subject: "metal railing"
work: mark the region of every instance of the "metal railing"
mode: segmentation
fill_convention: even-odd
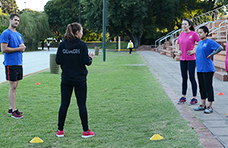
[[[194,17],[191,20],[193,21],[193,25],[195,26],[209,21],[213,21],[218,20],[222,18],[226,18],[225,17],[227,14],[228,8],[228,4],[223,6],[222,6],[213,10],[202,14]]]
[[[221,40],[221,28],[225,28],[226,30],[226,37],[225,35],[226,39],[227,42],[227,30],[225,26],[220,26],[220,27],[208,33],[210,34],[207,35],[210,35],[215,32],[217,31],[217,41],[220,42]]]
[[[209,26],[212,22],[212,26],[211,30],[214,29],[216,29],[211,32],[214,32],[218,30],[220,30],[216,33],[218,33],[218,38],[220,34],[220,39],[221,37],[220,29],[225,27],[223,26],[224,27],[219,26],[219,29],[215,27],[215,22],[220,19],[225,17],[227,15],[228,7],[228,3],[227,5],[220,7],[208,12],[202,14],[198,16],[196,16],[191,19],[196,29],[194,30],[198,31],[197,30],[200,26],[207,25],[209,29],[210,28]],[[157,48],[157,41],[159,44],[159,50],[160,52],[161,43],[163,40],[167,41],[168,38],[173,39],[172,42],[173,48],[174,50],[174,42],[177,38],[176,39],[178,31],[179,32],[181,32],[182,29],[177,29],[179,30],[174,30],[170,32],[166,35],[160,38],[155,41],[155,48]],[[224,20],[221,24],[220,22],[221,26],[223,22],[224,24]]]
[[[161,43],[164,39],[165,40],[167,41],[168,38],[173,39],[177,36],[177,33],[182,31],[182,29],[180,29],[172,31],[172,33],[159,40],[159,48],[158,50],[160,53]]]

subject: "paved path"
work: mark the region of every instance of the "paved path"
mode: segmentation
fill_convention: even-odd
[[[57,49],[58,48],[51,48],[50,51],[41,51],[27,52],[23,53],[23,72],[24,76],[39,71],[47,69],[50,67],[49,60],[50,54],[55,54]],[[4,56],[2,55],[0,55],[0,83],[4,82],[6,81],[5,74],[5,68],[3,64]]]
[[[214,78],[213,82],[215,97],[215,101],[213,104],[214,113],[210,114],[205,114],[201,111],[195,111],[192,109],[198,105],[188,106],[187,104],[179,105],[175,104],[181,96],[181,77],[180,72],[179,61],[175,61],[175,60],[171,58],[152,51],[139,51],[139,53],[144,59],[148,65],[152,73],[158,78],[166,92],[173,102],[181,114],[186,120],[190,121],[190,126],[195,129],[199,136],[200,140],[204,147],[211,148],[215,148],[224,147],[228,148],[228,118],[225,113],[228,113],[228,82],[224,82]],[[187,102],[189,102],[192,97],[192,94],[190,82],[188,79]],[[197,97],[199,103],[200,101],[200,95],[198,92]],[[222,91],[225,95],[223,96],[217,94]]]

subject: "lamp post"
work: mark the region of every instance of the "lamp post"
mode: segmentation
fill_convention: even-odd
[[[103,60],[105,63],[106,55],[106,10],[107,0],[103,0]]]
[[[79,22],[81,25],[81,0],[79,0]]]
[[[26,2],[24,2],[25,6],[25,10],[26,8]]]

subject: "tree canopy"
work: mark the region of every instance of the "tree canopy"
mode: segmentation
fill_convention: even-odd
[[[1,8],[3,13],[11,14],[14,13],[18,13],[20,10],[19,11],[18,7],[16,3],[16,0],[0,0]]]
[[[146,44],[151,44],[155,40],[166,33],[171,31],[175,28],[180,28],[181,21],[185,18],[192,18],[196,15],[199,15],[210,10],[214,9],[216,7],[221,6],[224,2],[217,3],[213,0],[207,0],[203,1],[199,0],[135,0],[127,0],[129,1],[121,0],[108,0],[107,21],[107,31],[110,35],[111,38],[115,36],[129,36],[133,40],[136,47],[140,46],[141,43]],[[47,14],[49,18],[49,22],[52,32],[62,35],[63,34],[68,23],[77,22],[79,13],[79,5],[78,1],[60,0],[49,0],[45,6],[44,10]],[[102,33],[102,21],[103,1],[91,0],[81,0],[82,8],[82,24],[86,31],[92,33],[90,32]],[[218,0],[223,1],[225,0]]]
[[[78,9],[79,4],[78,1],[60,0],[49,0],[44,7],[44,10],[45,12],[48,16],[48,20],[50,27],[51,31],[58,36],[61,36],[65,31],[67,24],[74,22],[78,22],[79,18],[78,19],[79,7]]]

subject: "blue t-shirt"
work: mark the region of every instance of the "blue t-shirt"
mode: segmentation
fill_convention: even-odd
[[[5,29],[1,35],[0,40],[1,43],[7,43],[8,45],[8,47],[12,48],[16,48],[20,46],[21,42],[24,44],[24,42],[22,38],[22,35],[16,31],[16,32],[11,31],[13,30],[7,29],[6,30]],[[10,65],[22,65],[22,52],[20,51],[16,51],[18,52],[8,53],[4,53],[4,61],[3,63],[5,66]]]
[[[208,38],[209,39],[203,40],[205,41],[200,40],[196,49],[196,60],[197,72],[215,72],[215,69],[213,61],[213,57],[212,56],[212,60],[209,58],[207,58],[209,55],[210,54],[220,46],[221,46],[221,45],[217,43],[217,42],[213,40]]]

